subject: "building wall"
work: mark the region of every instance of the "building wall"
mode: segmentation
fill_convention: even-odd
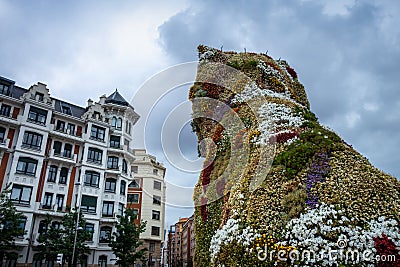
[[[4,105],[12,106],[9,113],[0,114],[0,132],[4,135],[0,143],[0,189],[3,190],[9,183],[13,187],[24,186],[32,188],[29,199],[20,200],[13,199],[18,211],[23,212],[27,219],[25,227],[26,233],[24,237],[16,240],[16,244],[20,247],[18,265],[32,264],[33,255],[37,253],[36,246],[40,221],[45,219],[47,213],[57,222],[72,207],[81,207],[82,200],[88,196],[97,198],[95,212],[82,211],[87,222],[94,224],[93,240],[87,243],[91,251],[88,257],[88,265],[97,265],[100,256],[106,255],[108,265],[115,263],[115,257],[107,243],[101,243],[99,239],[101,226],[110,226],[114,228],[120,205],[125,208],[134,205],[128,202],[127,194],[133,190],[127,186],[138,176],[141,180],[140,192],[141,198],[138,204],[139,218],[148,221],[146,232],[141,236],[146,246],[155,245],[152,257],[161,258],[160,249],[163,241],[165,186],[164,182],[165,168],[144,150],[133,150],[130,146],[132,142],[132,127],[139,117],[128,103],[121,103],[120,95],[102,96],[99,102],[88,101],[87,107],[80,107],[51,97],[45,84],[39,83],[26,89],[15,86],[14,82],[0,77],[0,83],[10,86],[10,94],[0,92],[0,107]],[[34,173],[22,173],[18,169],[18,160],[27,158],[38,161]],[[32,121],[31,107],[41,109],[47,112],[45,125]],[[28,132],[43,136],[39,147],[24,144],[24,135]],[[86,183],[85,175],[88,170],[99,173],[98,185]],[[101,162],[95,163],[88,158],[91,147],[102,151]],[[104,140],[97,140],[91,135],[94,127],[104,128]],[[109,214],[103,214],[102,209],[105,201],[114,203],[114,211]],[[115,179],[115,192],[106,189],[106,179]],[[118,157],[118,164],[109,168],[108,157]],[[162,200],[160,205],[154,205],[152,195],[160,195]],[[160,219],[155,221],[152,217],[152,210],[160,210]],[[151,230],[152,225],[160,228],[159,235],[152,235]],[[161,183],[161,190],[153,188],[154,179]],[[62,206],[56,203],[57,195],[64,196]],[[52,180],[49,175],[54,172],[54,166],[57,166],[56,179]],[[110,138],[119,138],[120,142],[118,147]],[[113,125],[114,119],[120,118],[121,124]],[[65,181],[60,180],[61,173],[65,174],[67,169]],[[50,202],[45,201],[51,193],[53,197]],[[126,172],[122,161],[126,160]],[[133,171],[138,164],[138,173]],[[71,153],[64,152],[70,147]],[[58,144],[62,145],[58,154]],[[120,189],[125,182],[125,190]],[[152,172],[156,169],[157,173]]]

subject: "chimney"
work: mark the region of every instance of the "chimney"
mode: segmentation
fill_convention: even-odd
[[[100,98],[100,104],[103,105],[105,104],[106,95],[102,95]]]
[[[93,104],[93,100],[91,100],[90,97],[87,101],[87,106],[89,107]]]

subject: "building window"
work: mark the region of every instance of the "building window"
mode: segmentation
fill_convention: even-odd
[[[156,243],[152,242],[150,242],[149,245],[149,250],[150,252],[154,252],[156,249]]]
[[[90,138],[99,141],[104,141],[105,132],[105,128],[100,127],[93,125],[92,125],[91,129],[91,133]]]
[[[110,169],[118,169],[118,166],[119,158],[114,156],[109,156],[108,159],[107,164],[107,168]]]
[[[83,195],[82,197],[81,204],[81,209],[83,212],[92,213],[96,213],[97,197]]]
[[[93,240],[94,230],[94,224],[90,223],[86,223],[84,229],[84,230],[88,232],[90,236],[89,237],[87,241],[91,241]]]
[[[31,106],[28,115],[28,121],[44,125],[46,123],[47,111],[42,109],[41,109]]]
[[[36,149],[40,150],[43,136],[37,133],[26,131],[24,134],[23,141],[22,143],[23,147],[27,147],[29,148]]]
[[[71,135],[75,135],[75,125],[70,123],[68,123],[67,128],[68,133]]]
[[[111,240],[111,234],[112,228],[108,226],[104,226],[100,228],[99,243],[109,243]],[[98,264],[101,266],[103,265]],[[100,259],[99,262],[100,264]]]
[[[34,253],[32,267],[41,267],[42,263],[42,255],[40,253],[36,253],[35,255]]]
[[[155,250],[155,242],[150,242],[149,245],[149,252],[154,252]]]
[[[113,217],[114,209],[114,202],[106,202],[106,200],[103,204],[102,212],[102,216],[105,217]]]
[[[53,221],[52,224],[53,228],[56,229],[60,229],[61,223],[58,221]]]
[[[63,105],[61,106],[62,112],[63,113],[68,115],[72,115],[71,108],[69,106]]]
[[[48,229],[48,225],[46,220],[41,220],[39,224],[38,230],[38,234],[41,235],[46,234],[46,233]]]
[[[158,175],[158,170],[157,169],[153,169],[153,175]]]
[[[128,194],[127,197],[127,202],[130,203],[139,203],[139,194]]]
[[[67,180],[68,172],[68,168],[64,167],[62,167],[60,172],[59,183],[62,184],[66,184]]]
[[[85,180],[84,182],[85,186],[98,187],[99,185],[100,174],[96,172],[92,171],[86,171],[85,174]]]
[[[50,182],[55,182],[56,180],[57,175],[58,167],[54,165],[51,165],[49,168],[48,177],[47,181]]]
[[[132,172],[134,173],[138,173],[138,166],[132,166]]]
[[[19,223],[16,228],[17,228],[18,231],[19,229],[22,234],[18,237],[23,237],[24,234],[27,221],[27,219],[28,218],[24,217],[19,219]]]
[[[99,267],[107,267],[107,256],[103,255],[99,257],[98,266]]]
[[[35,97],[36,100],[39,101],[43,102],[44,98],[44,94],[42,93],[36,92]]]
[[[154,210],[152,210],[152,219],[155,220],[160,220],[160,211]]]
[[[60,120],[58,120],[56,126],[56,130],[59,131],[64,132],[65,130],[65,122]]]
[[[116,136],[112,135],[110,137],[110,147],[115,148],[120,148],[120,136]]]
[[[128,168],[127,163],[125,159],[123,159],[122,166],[122,172],[126,174],[127,174],[128,170]]]
[[[114,193],[116,192],[116,179],[111,178],[107,178],[105,184],[105,192],[109,192]]]
[[[138,179],[134,179],[128,186],[130,188],[139,188],[140,186],[140,181]]]
[[[0,115],[7,117],[10,117],[11,111],[11,106],[4,104],[2,104],[0,110]]]
[[[0,127],[0,142],[3,143],[4,143],[5,139],[5,135],[6,129],[4,127]]]
[[[87,160],[90,162],[96,163],[97,164],[101,164],[102,160],[102,150],[95,148],[89,148],[88,151],[88,156]]]
[[[161,185],[162,185],[160,181],[154,181],[153,185],[153,189],[160,190],[161,190]]]
[[[31,158],[24,157],[20,157],[17,166],[17,170],[15,171],[19,174],[23,174],[33,176],[35,175],[38,161]]]
[[[53,193],[50,193],[46,192],[43,199],[42,208],[45,209],[51,209],[53,197]]]
[[[138,219],[139,211],[138,209],[133,209],[133,213],[135,217],[135,219]]]
[[[58,141],[54,141],[53,147],[54,151],[55,156],[56,155],[60,155],[61,153],[61,151],[62,143]]]
[[[60,194],[58,194],[57,193],[56,198],[57,211],[62,211],[63,206],[64,202],[64,195]]]
[[[17,253],[13,252],[12,252],[8,254],[7,254],[6,258],[5,267],[16,267],[16,265],[18,258],[19,257]]]
[[[154,226],[152,226],[151,231],[151,235],[156,236],[160,236],[160,227]]]
[[[64,150],[63,157],[70,158],[72,158],[72,145],[70,144],[65,144],[64,146]]]
[[[14,183],[11,193],[11,199],[14,203],[23,204],[29,204],[31,199],[32,189],[32,187],[15,184]]]
[[[157,205],[161,205],[161,196],[153,195],[153,204]]]
[[[120,118],[113,117],[112,120],[112,127],[118,130],[121,130],[122,128],[122,119]]]
[[[125,195],[126,191],[126,182],[125,181],[121,181],[120,188],[120,193],[121,195]]]
[[[0,84],[0,94],[7,95],[7,97],[10,93],[10,89],[9,86],[4,84]]]
[[[118,214],[119,216],[123,216],[124,208],[124,204],[120,203],[119,202],[118,210]]]

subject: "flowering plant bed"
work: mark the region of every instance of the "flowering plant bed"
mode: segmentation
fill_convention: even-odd
[[[342,140],[335,132],[321,125],[309,108],[309,103],[303,85],[299,82],[297,73],[286,61],[273,59],[265,54],[226,52],[204,46],[199,46],[199,58],[198,79],[190,91],[189,97],[193,102],[193,128],[201,144],[205,140],[212,142],[212,146],[199,149],[205,157],[204,167],[194,191],[196,249],[195,266],[400,266],[400,182],[395,178],[376,169],[370,162]],[[357,259],[342,256],[349,252],[362,255]],[[205,96],[217,102],[195,102]],[[336,251],[336,258],[329,255],[331,251]],[[303,257],[313,253],[319,257]]]

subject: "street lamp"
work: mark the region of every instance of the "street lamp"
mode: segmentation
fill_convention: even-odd
[[[77,211],[77,218],[75,224],[74,239],[72,257],[72,265],[74,265],[76,249],[76,244],[78,230],[79,231],[83,230],[83,228],[79,226],[80,212],[81,186],[80,187],[81,183],[79,182],[75,183],[75,186],[78,186],[78,193],[76,201]]]

